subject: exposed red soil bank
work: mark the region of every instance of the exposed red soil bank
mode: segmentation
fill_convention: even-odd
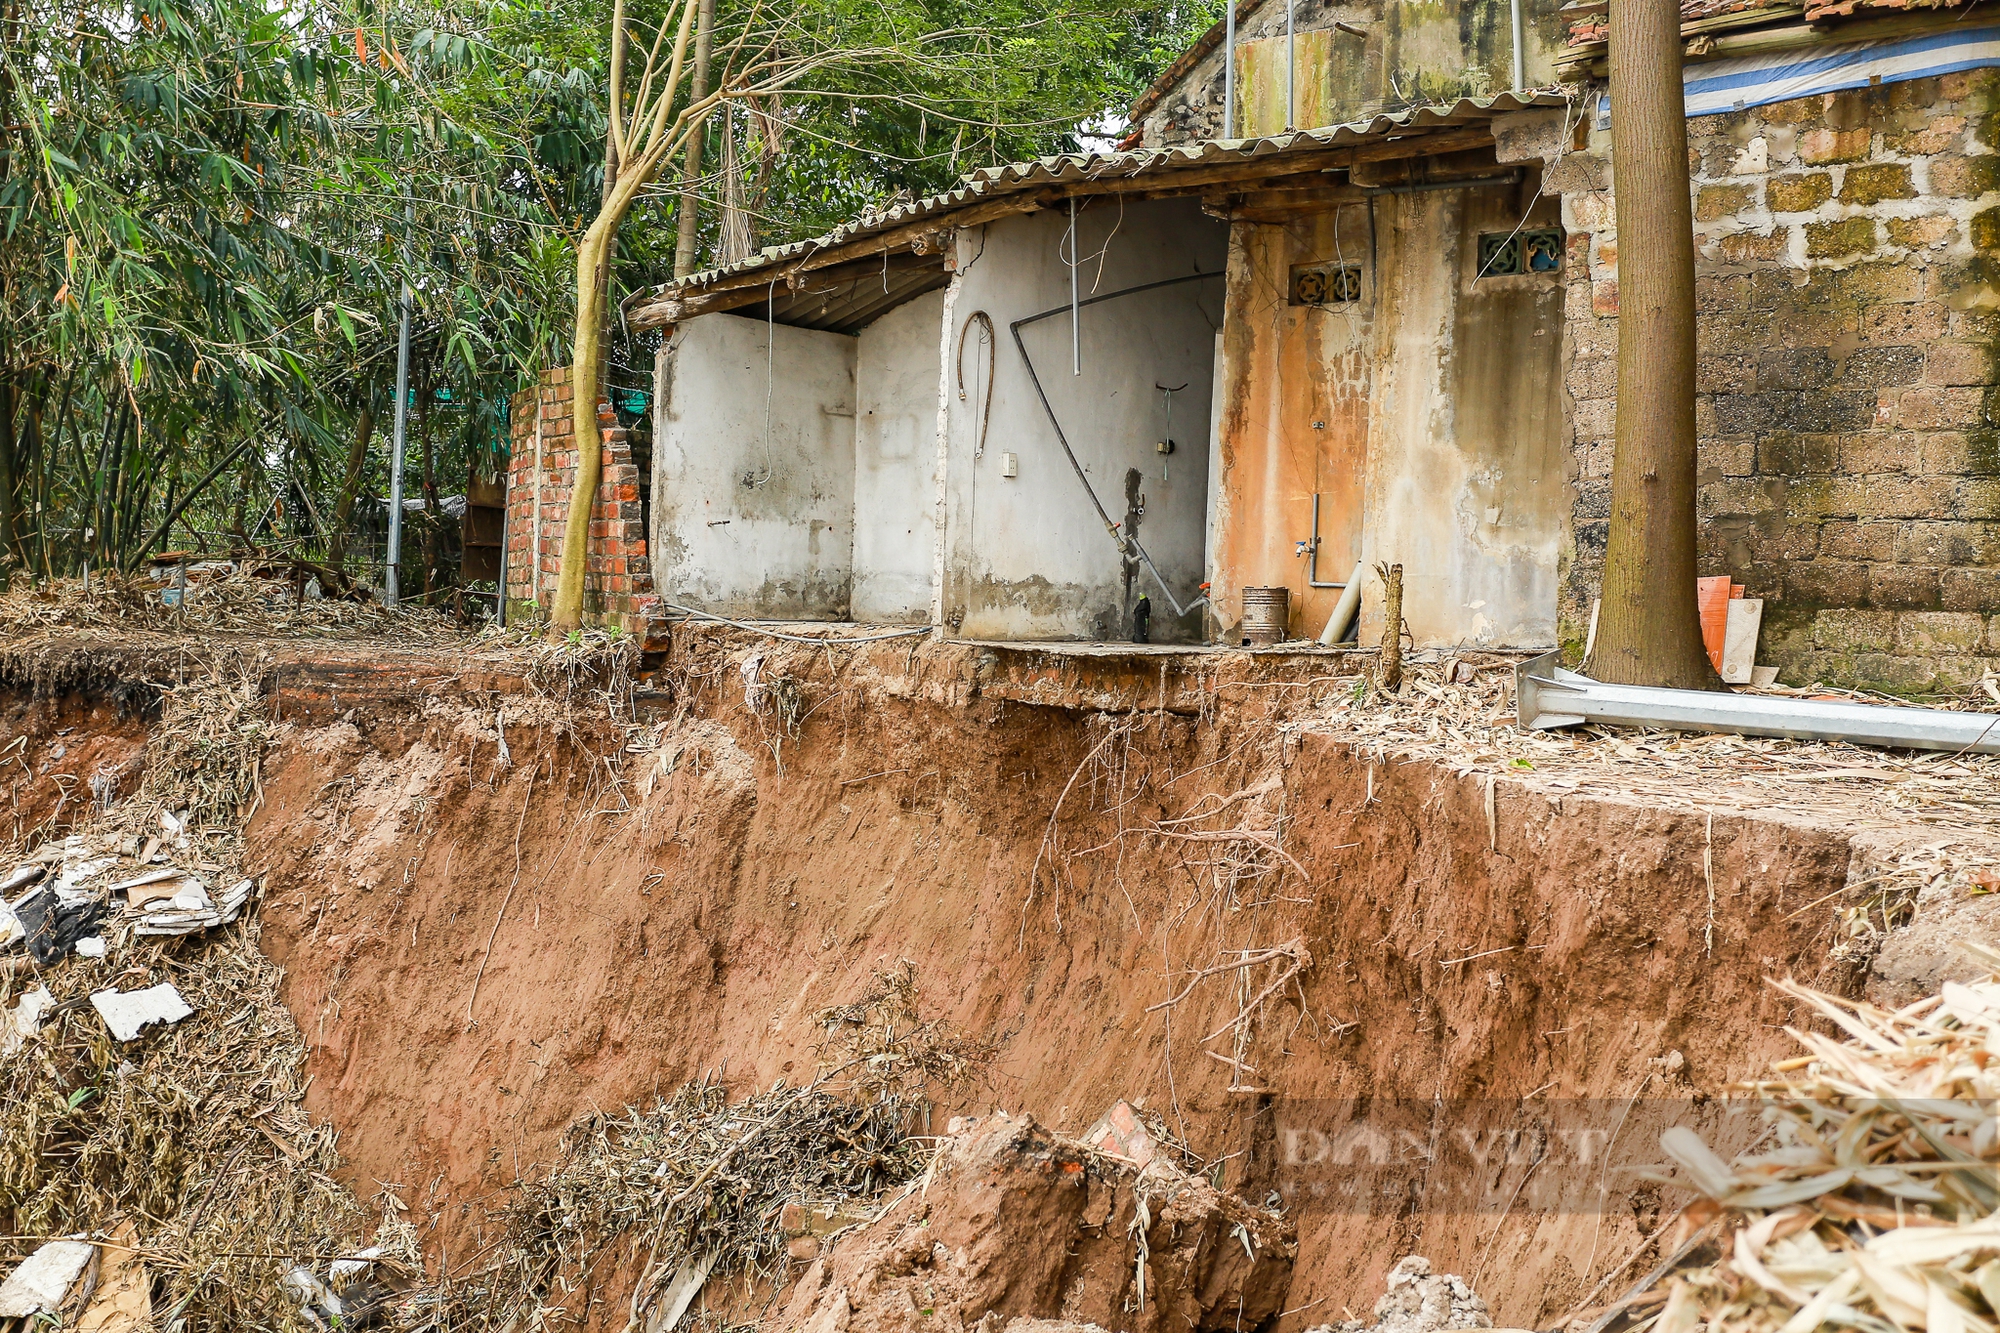
[[[1788,1006],[1763,981],[1786,973],[1842,988],[1856,979],[1827,971],[1828,912],[1799,910],[1843,886],[1851,854],[1838,832],[1528,793],[1420,765],[1375,765],[1334,736],[1278,728],[1272,690],[1224,691],[1205,714],[1092,715],[982,695],[977,650],[955,646],[796,651],[680,642],[660,750],[604,757],[623,737],[601,720],[563,738],[563,712],[539,700],[377,696],[342,720],[296,721],[270,762],[250,845],[267,879],[265,941],[288,972],[288,1000],[314,1048],[311,1108],[339,1126],[357,1190],[393,1182],[419,1218],[434,1214],[452,1263],[470,1259],[484,1212],[581,1111],[638,1100],[716,1066],[737,1086],[811,1073],[818,1008],[856,999],[876,966],[916,959],[925,1008],[1000,1046],[989,1087],[956,1109],[1021,1111],[1074,1134],[1122,1095],[1165,1113],[1251,1199],[1288,1196],[1301,1238],[1286,1330],[1368,1306],[1390,1264],[1413,1250],[1475,1279],[1500,1324],[1530,1325],[1566,1310],[1661,1217],[1652,1195],[1610,1180],[1611,1210],[1538,1216],[1448,1205],[1406,1187],[1361,1209],[1314,1200],[1297,1165],[1298,1125],[1331,1124],[1328,1101],[1597,1098],[1616,1109],[1638,1095],[1694,1098],[1788,1055]],[[1177,1007],[1148,1012],[1229,954],[1297,940],[1313,965],[1258,1006],[1246,1044],[1208,1042],[1246,1070],[1202,1054],[1200,1041],[1240,1012],[1234,969],[1201,981]],[[1219,883],[1216,859],[1262,857],[1278,833],[1299,871]],[[1457,1169],[1463,1184],[1507,1200],[1533,1164],[1495,1159]],[[1222,814],[1163,833],[1237,832],[1222,840],[1166,836],[1154,826],[1238,797]],[[761,712],[745,707],[744,659],[756,652]],[[506,767],[492,724],[506,716]],[[1567,1158],[1548,1175],[1588,1175]]]
[[[68,694],[37,697],[31,693],[0,693],[0,843],[22,843],[66,830],[89,811],[92,801],[131,795],[143,765],[147,728],[144,718],[105,699]]]

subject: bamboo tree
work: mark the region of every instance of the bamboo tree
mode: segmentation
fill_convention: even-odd
[[[1619,286],[1616,429],[1609,530],[1595,644],[1587,671],[1608,682],[1693,689],[1721,687],[1702,640],[1696,589],[1696,482],[1694,257],[1678,0],[1611,0],[1609,44]]]

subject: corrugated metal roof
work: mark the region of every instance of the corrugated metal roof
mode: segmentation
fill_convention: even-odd
[[[1682,0],[1681,11],[1684,37],[1724,27],[1748,26],[1787,19],[1801,19],[1810,24],[1837,17],[1850,17],[1863,12],[1956,8],[1968,5],[1974,0],[1802,0],[1703,0]],[[1607,41],[1607,20],[1600,6],[1588,5],[1582,7],[1590,12],[1572,24],[1561,59],[1572,62],[1580,51],[1593,53]]]
[[[1047,186],[1127,179],[1233,161],[1243,161],[1343,147],[1490,118],[1494,114],[1539,107],[1567,106],[1566,97],[1551,92],[1508,93],[1416,108],[1331,127],[1249,139],[1200,141],[1159,150],[1057,155],[972,171],[951,191],[866,212],[819,237],[763,249],[754,255],[634,294],[625,303],[630,306],[695,293],[722,279],[797,260],[916,221],[946,215],[992,199]]]

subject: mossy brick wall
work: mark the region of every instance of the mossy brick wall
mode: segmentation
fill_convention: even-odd
[[[1956,688],[2000,658],[2000,447],[1995,438],[1996,338],[2000,338],[2000,155],[2000,71],[1981,70],[1796,101],[1688,121],[1697,239],[1700,573],[1728,574],[1766,602],[1759,661],[1777,664],[1786,682],[1828,681],[1908,693]],[[1593,131],[1588,148],[1551,161],[1544,188],[1562,194],[1568,232],[1566,385],[1569,397],[1575,518],[1561,611],[1565,644],[1579,646],[1600,578],[1608,521],[1616,401],[1617,259],[1609,133]]]
[[[573,425],[573,390],[567,366],[544,370],[537,388],[515,396],[512,402],[507,521],[507,595],[516,615],[547,607],[553,599],[578,456]],[[639,634],[656,603],[639,496],[640,477],[632,458],[627,431],[619,426],[610,405],[600,398],[597,409],[602,441],[602,478],[591,518],[589,559],[585,579],[586,617],[596,623],[621,625]],[[537,414],[541,422],[540,468],[538,476],[535,431]],[[538,540],[536,495],[540,495]]]

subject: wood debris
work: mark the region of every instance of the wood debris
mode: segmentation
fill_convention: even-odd
[[[1726,1162],[1686,1127],[1667,1130],[1661,1144],[1678,1169],[1656,1178],[1693,1189],[1721,1242],[1721,1257],[1707,1266],[1670,1273],[1620,1301],[1620,1310],[1659,1307],[1626,1327],[1689,1330],[1705,1318],[1712,1329],[1806,1333],[1823,1325],[1887,1332],[1988,1333],[2000,1326],[2000,1133],[1993,1112],[2000,1085],[2000,970],[1977,983],[1946,983],[1939,994],[1893,1012],[1785,982],[1778,989],[1809,1007],[1845,1039],[1787,1028],[1808,1054],[1775,1066],[1778,1077],[1746,1086],[1773,1130],[1761,1147]],[[2000,952],[1975,946],[1970,950],[1989,967],[2000,969]]]

